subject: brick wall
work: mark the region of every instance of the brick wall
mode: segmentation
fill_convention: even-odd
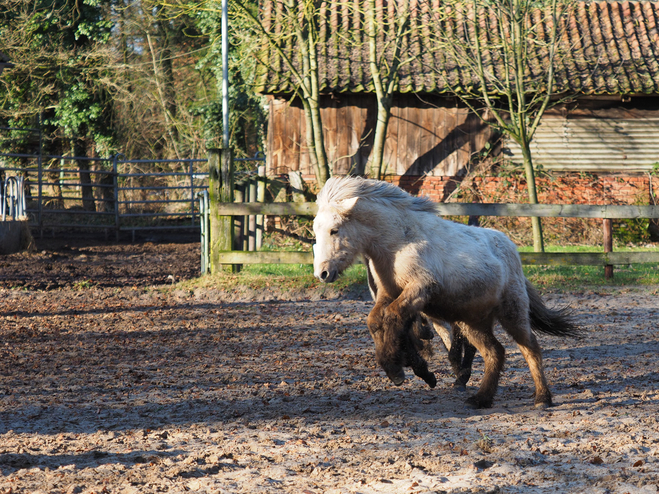
[[[574,175],[538,177],[536,183],[540,203],[556,204],[652,204],[650,185],[654,190],[655,197],[659,196],[659,178],[651,178],[647,175],[600,175]],[[525,180],[517,177],[475,177],[468,188],[470,197],[476,197],[479,202],[502,203],[527,202],[527,189]],[[458,177],[406,176],[387,177],[387,180],[415,195],[423,195],[437,202],[444,202],[455,190],[460,180]]]
[[[654,190],[655,197],[659,198],[659,177],[650,177],[646,175],[622,175],[566,174],[568,175],[537,177],[536,184],[540,203],[549,204],[653,204],[650,192],[650,184]],[[519,177],[484,176],[474,178],[469,188],[469,196],[477,198],[479,202],[490,203],[504,203],[527,202],[526,180]],[[389,176],[384,179],[395,184],[414,195],[425,196],[436,202],[445,202],[456,189],[462,179],[452,176]],[[304,175],[303,180],[313,188],[316,178],[312,175]],[[458,197],[451,201],[462,201]]]
[[[546,204],[621,204],[634,205],[653,204],[649,188],[654,188],[654,197],[659,198],[659,178],[646,175],[614,175],[566,174],[559,176],[546,176],[537,178],[539,201]],[[468,183],[462,184],[462,190],[455,192],[461,178],[449,176],[412,176],[404,175],[385,178],[412,194],[425,196],[436,202],[445,202],[448,198],[451,202],[528,203],[526,181],[519,177],[504,177],[496,176],[476,177]],[[543,218],[544,239],[549,243],[602,244],[602,219],[565,218]],[[483,217],[480,224],[505,231],[518,245],[532,244],[530,219],[513,217]],[[618,235],[627,227],[620,221],[614,223],[614,234]],[[314,189],[315,177],[304,175],[303,179]]]
[[[559,176],[546,176],[537,178],[536,183],[540,203],[549,204],[612,204],[635,205],[654,204],[649,190],[654,189],[654,198],[659,197],[659,178],[642,175],[587,175],[570,174]],[[446,201],[496,203],[528,203],[526,181],[518,177],[476,177],[468,183],[462,184],[462,189],[451,197],[459,182],[459,177],[422,177],[400,176],[387,179],[413,194],[426,196],[437,203]],[[602,244],[602,220],[575,218],[543,218],[543,230],[546,243]],[[530,219],[511,217],[487,217],[480,219],[482,225],[505,231],[518,245],[532,244]],[[643,228],[637,228],[623,221],[613,223],[616,241],[637,241],[645,236]]]

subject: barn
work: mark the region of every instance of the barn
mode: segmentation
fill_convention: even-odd
[[[636,204],[653,204],[659,180],[654,178],[659,160],[659,40],[659,3],[643,1],[635,2],[579,2],[564,16],[559,47],[569,55],[556,68],[561,97],[570,97],[546,113],[532,144],[535,165],[540,166],[539,195],[541,202]],[[442,54],[426,45],[423,33],[432,28],[425,17],[426,3],[411,1],[411,24],[422,28],[409,30],[404,45],[416,54],[414,60],[401,68],[385,145],[385,178],[414,193],[425,195],[437,201],[449,200],[455,189],[481,157],[513,166],[520,160],[519,148],[512,142],[501,138],[454,95],[446,81],[457,68],[445,68]],[[325,1],[326,10],[320,18],[318,59],[321,94],[321,112],[327,153],[333,174],[363,173],[371,150],[377,107],[365,50],[343,45],[345,39],[365,36],[361,17],[352,15],[347,2]],[[265,46],[260,59],[265,62],[256,80],[259,93],[267,96],[269,107],[267,150],[267,174],[272,177],[298,170],[308,183],[315,181],[305,143],[304,111],[291,77],[277,52]],[[510,177],[494,166],[488,173],[469,178],[479,201],[500,202],[519,200],[526,186],[518,174]],[[278,2],[269,0],[264,3],[260,14],[267,29],[277,29]],[[386,8],[386,0],[377,1]]]

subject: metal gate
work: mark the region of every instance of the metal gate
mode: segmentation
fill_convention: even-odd
[[[25,213],[34,232],[41,236],[64,230],[83,232],[103,232],[107,238],[113,233],[118,240],[122,232],[130,232],[134,236],[137,231],[176,230],[199,231],[201,224],[199,205],[199,193],[208,189],[207,159],[129,160],[119,154],[110,159],[30,154],[0,154],[0,178],[2,182],[11,177],[21,177],[25,200]],[[258,155],[254,158],[236,160],[255,168],[266,159]]]

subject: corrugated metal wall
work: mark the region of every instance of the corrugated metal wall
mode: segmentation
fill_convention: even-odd
[[[534,164],[541,165],[546,169],[561,171],[639,172],[652,170],[654,164],[659,162],[659,118],[639,118],[629,119],[607,118],[545,118],[537,129],[531,148]],[[521,148],[509,138],[504,145],[504,152],[514,163],[522,163]]]

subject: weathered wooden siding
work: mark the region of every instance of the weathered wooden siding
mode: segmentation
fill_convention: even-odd
[[[422,101],[414,95],[401,95],[394,104],[385,146],[385,158],[386,174],[392,176],[456,176],[467,164],[473,153],[482,150],[492,131],[464,107],[449,99],[432,98],[428,101]],[[376,103],[372,94],[323,96],[321,112],[325,134],[325,145],[334,174],[346,174],[353,170],[363,174],[370,153],[376,118]],[[300,170],[305,177],[313,176],[305,141],[304,113],[300,102],[270,98],[270,117],[268,133],[267,173],[271,176]]]

